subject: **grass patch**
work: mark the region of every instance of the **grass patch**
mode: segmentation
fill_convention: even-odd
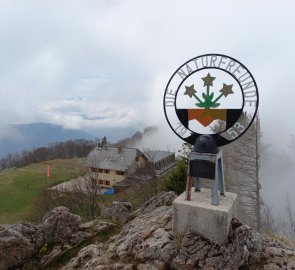
[[[287,238],[287,236],[275,233],[268,233],[268,235],[274,239],[279,241],[289,246],[293,246],[293,247],[295,246],[295,242],[294,240],[292,241],[291,239]]]
[[[48,187],[62,182],[67,181],[80,175],[83,173],[83,158],[78,158],[76,159],[61,159],[37,163],[22,168],[18,168],[0,172],[0,223],[13,223],[25,220],[27,215],[31,213],[34,209],[33,201],[37,198],[40,192]],[[47,163],[49,163],[51,167],[51,176],[49,181],[47,181]]]
[[[184,233],[180,233],[176,234],[174,239],[177,246],[177,247],[178,252],[181,248],[182,242],[184,237]]]

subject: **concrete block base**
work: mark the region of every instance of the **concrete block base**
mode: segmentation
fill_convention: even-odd
[[[211,190],[203,189],[199,192],[195,192],[193,187],[191,193],[191,201],[185,201],[185,192],[178,196],[173,203],[173,230],[174,234],[183,234],[189,230],[193,231],[213,242],[221,245],[227,242],[230,224],[233,217],[236,216],[235,209],[237,195],[234,193],[226,192],[224,196],[220,196],[219,206],[211,205]]]

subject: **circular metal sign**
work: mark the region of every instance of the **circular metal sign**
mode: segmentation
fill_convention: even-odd
[[[163,102],[166,119],[174,132],[182,139],[190,144],[194,144],[199,135],[210,134],[213,138],[218,146],[223,146],[237,139],[245,133],[253,121],[257,112],[259,99],[257,86],[253,76],[245,66],[234,58],[225,55],[217,54],[206,54],[194,58],[186,62],[176,70],[170,79],[166,87]]]

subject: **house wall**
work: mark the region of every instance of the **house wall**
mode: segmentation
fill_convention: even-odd
[[[114,184],[123,180],[126,179],[126,171],[124,175],[118,175],[115,170],[109,170],[109,173],[108,173],[90,172],[93,178],[97,180],[98,181],[100,180],[105,181],[109,181],[109,184],[111,185],[102,184],[98,182],[98,185],[99,183],[101,187],[107,187],[109,188],[113,186]],[[91,172],[91,169],[90,170]]]
[[[138,168],[140,168],[145,165],[146,159],[144,156],[140,155],[134,161],[132,165],[128,170],[124,172],[124,175],[117,174],[115,170],[109,170],[109,173],[107,173],[98,168],[89,168],[88,170],[92,177],[97,180],[97,182],[101,187],[105,188],[109,188],[121,181],[134,174]],[[172,156],[167,157],[165,161],[168,163],[175,158],[174,155],[170,155]],[[164,160],[160,162],[163,163],[164,161]],[[160,167],[161,167],[162,164],[160,165],[159,163]]]
[[[131,175],[135,173],[137,169],[145,165],[146,160],[143,156],[139,156],[137,160],[135,160],[135,161],[131,167],[128,171],[128,175]]]
[[[145,163],[145,158],[142,156],[138,156],[140,157],[136,158],[133,164],[130,169],[124,172],[124,175],[118,175],[115,170],[110,170],[109,173],[107,173],[95,172],[93,176],[96,180],[97,179],[99,185],[104,188],[109,188],[113,186],[115,184],[121,181],[126,179],[128,175],[132,175],[136,170],[139,167],[143,166]],[[99,182],[100,180],[105,181],[109,181],[109,185],[103,184],[102,184]]]

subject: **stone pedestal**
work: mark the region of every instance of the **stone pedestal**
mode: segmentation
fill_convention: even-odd
[[[236,216],[235,209],[237,195],[226,191],[225,196],[220,196],[219,206],[211,205],[211,190],[205,189],[200,189],[202,190],[196,193],[192,187],[191,194],[191,201],[185,201],[185,192],[178,196],[173,203],[173,230],[174,234],[182,234],[189,230],[193,231],[213,242],[220,244],[225,244],[227,241],[230,224],[233,217]]]

